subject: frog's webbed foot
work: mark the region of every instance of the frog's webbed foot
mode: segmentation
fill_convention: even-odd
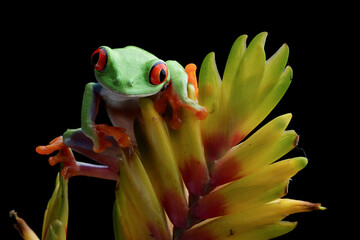
[[[160,113],[164,113],[166,110],[167,101],[171,105],[172,109],[172,116],[169,122],[169,126],[174,129],[178,129],[182,126],[181,113],[181,107],[187,108],[191,110],[200,121],[206,118],[208,114],[207,108],[201,106],[195,101],[185,96],[177,94],[173,88],[173,84],[171,82],[168,87],[162,92],[160,96],[155,102],[155,109]],[[197,98],[198,92],[197,82],[196,75],[196,66],[193,64],[189,64],[185,67],[185,71],[188,77],[188,83],[192,84],[195,90],[196,96]]]
[[[120,147],[125,148],[130,146],[131,142],[130,137],[129,135],[125,133],[126,129],[119,127],[109,126],[105,124],[96,124],[95,127],[94,127],[97,133],[98,139],[98,146],[94,145],[93,149],[95,153],[100,153],[104,151],[108,148],[112,146],[112,142],[111,144],[106,138],[108,136],[113,137],[116,141]]]
[[[70,148],[66,146],[63,140],[63,136],[60,136],[51,141],[48,145],[43,146],[39,146],[36,148],[36,152],[42,155],[48,155],[58,150],[58,153],[54,156],[49,157],[49,163],[52,167],[58,163],[62,163],[63,165],[61,174],[64,178],[68,179],[73,176],[78,176],[78,175],[94,177],[105,179],[116,180],[118,179],[117,170],[116,168],[111,168],[107,166],[90,164],[87,163],[77,162]]]
[[[58,153],[54,156],[49,157],[49,163],[52,167],[58,163],[63,163],[63,167],[62,174],[64,177],[69,178],[70,171],[68,171],[68,168],[74,169],[77,167],[77,163],[70,149],[65,144],[62,136],[59,136],[51,141],[48,145],[40,146],[37,147],[36,150],[37,153],[43,155],[47,155],[51,154],[56,151],[58,151]]]
[[[69,156],[72,155],[72,154],[69,148],[64,144],[62,136],[59,136],[51,141],[48,145],[40,146],[37,147],[36,150],[37,153],[43,155],[47,155],[51,154],[56,151],[59,151],[57,155],[49,157],[49,163],[52,167],[58,163],[62,162],[66,163],[70,163],[75,159],[73,159]]]

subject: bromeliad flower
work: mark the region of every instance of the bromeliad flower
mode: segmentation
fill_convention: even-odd
[[[167,127],[163,118],[156,111],[158,102],[153,103],[150,99],[140,99],[142,118],[138,121],[136,134],[143,163],[162,203],[165,210],[174,226],[173,239],[189,240],[191,239],[214,240],[226,239],[231,236],[240,239],[270,239],[284,234],[294,229],[297,223],[282,221],[285,216],[293,213],[324,209],[320,204],[281,198],[287,194],[289,179],[307,165],[307,158],[299,157],[278,161],[283,156],[293,149],[298,143],[299,137],[294,130],[285,130],[292,118],[292,114],[285,114],[274,119],[243,141],[256,126],[267,116],[280,100],[291,83],[292,69],[286,65],[289,53],[288,46],[284,44],[272,57],[266,60],[264,46],[267,33],[259,33],[246,48],[246,35],[240,36],[235,42],[229,55],[222,81],[217,70],[213,52],[207,55],[201,66],[199,80],[199,90],[195,84],[188,84],[188,94],[194,101],[198,100],[199,104],[206,107],[209,113],[206,119],[199,121],[189,109],[181,109],[182,128],[175,130]],[[196,82],[195,65],[189,65],[185,68],[190,82]],[[186,190],[182,185],[183,180]]]
[[[99,48],[92,57],[97,76],[107,88],[99,84],[88,84],[84,94],[83,123],[81,129],[69,130],[46,146],[38,146],[37,151],[41,154],[49,154],[59,149],[57,156],[49,158],[51,165],[62,162],[64,168],[57,182],[54,194],[50,201],[45,215],[42,239],[65,239],[67,220],[67,179],[73,176],[82,175],[105,178],[118,181],[113,212],[115,239],[130,240],[150,239],[163,240],[219,240],[231,238],[240,239],[271,239],[295,229],[296,222],[282,221],[289,214],[325,209],[321,204],[282,198],[287,194],[289,181],[295,174],[307,165],[308,159],[301,157],[279,160],[298,144],[299,138],[295,131],[286,129],[291,119],[292,114],[285,114],[270,121],[254,133],[249,135],[266,117],[281,99],[291,83],[292,69],[287,64],[289,49],[285,44],[270,58],[266,60],[264,46],[267,33],[260,33],[246,46],[247,35],[240,36],[235,42],[230,52],[222,79],[218,73],[213,52],[208,54],[202,63],[197,84],[196,65],[190,64],[183,68],[174,61],[151,60],[154,56],[142,50],[132,47],[114,51],[106,47]],[[121,84],[113,80],[112,75],[118,72],[116,60],[128,65],[130,60],[136,60],[137,66],[127,66],[138,71],[144,68],[143,63],[150,66],[150,81],[160,93],[151,96],[142,94],[134,101],[125,98],[127,104],[116,109],[118,103],[124,104],[124,95],[118,96],[108,88],[122,88]],[[105,94],[110,108],[110,116],[114,123],[127,123],[125,128],[94,123],[101,94]],[[80,152],[106,166],[77,163],[70,149]],[[169,81],[173,78],[186,79],[188,83]],[[124,62],[119,53],[124,53],[128,57]],[[108,67],[110,72],[106,72],[107,64],[113,64]],[[123,119],[119,117],[120,113],[125,115]],[[124,109],[134,111],[124,113]],[[139,78],[147,75],[142,73]],[[136,105],[137,109],[130,109]]]

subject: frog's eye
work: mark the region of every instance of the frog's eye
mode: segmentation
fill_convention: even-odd
[[[105,49],[101,47],[94,51],[91,57],[91,61],[92,65],[97,71],[102,72],[104,71],[107,63],[107,53]]]
[[[161,61],[160,62],[156,62],[152,67],[150,71],[149,78],[150,83],[154,85],[158,85],[162,83],[167,79],[168,75],[168,69],[165,63]]]

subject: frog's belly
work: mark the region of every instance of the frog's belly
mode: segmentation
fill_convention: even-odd
[[[127,133],[130,137],[133,145],[137,146],[134,132],[134,121],[136,117],[140,114],[139,98],[133,97],[126,97],[117,95],[116,97],[109,97],[109,94],[106,94],[103,98],[108,115],[113,125],[113,126],[125,128]]]

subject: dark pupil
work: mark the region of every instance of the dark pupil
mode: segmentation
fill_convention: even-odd
[[[92,65],[95,66],[98,62],[100,53],[99,55],[99,53],[95,53],[92,58],[91,61],[92,59]]]
[[[161,81],[162,83],[165,79],[166,75],[166,71],[163,69],[161,69],[159,76],[160,83]]]

